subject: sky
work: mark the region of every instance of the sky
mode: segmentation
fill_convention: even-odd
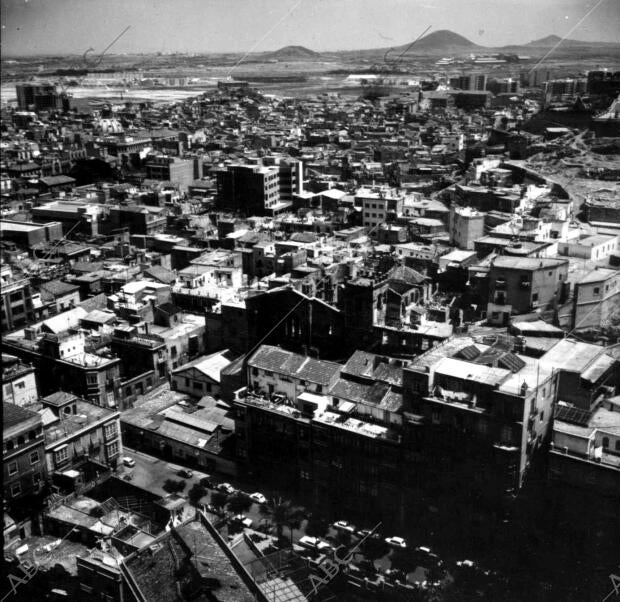
[[[449,29],[484,47],[524,43],[553,34],[565,37],[592,7],[597,6],[568,37],[578,40],[620,42],[620,0],[98,0],[0,0],[1,47],[2,57],[39,54],[83,54],[89,47],[100,52],[126,28],[131,27],[110,49],[110,53],[193,52],[201,53],[270,51],[289,45],[301,45],[317,51],[389,47],[409,43],[431,25],[432,30]]]

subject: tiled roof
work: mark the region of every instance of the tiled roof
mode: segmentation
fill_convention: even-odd
[[[340,370],[341,365],[300,355],[269,345],[262,345],[248,362],[249,366],[290,376],[320,384],[329,384],[334,375]]]
[[[39,417],[38,413],[11,403],[3,403],[3,431],[22,422]]]

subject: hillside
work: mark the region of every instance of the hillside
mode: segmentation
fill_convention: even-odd
[[[472,51],[480,47],[475,44],[463,36],[448,30],[439,30],[428,34],[416,42],[408,52],[408,54],[423,54],[421,53],[440,54],[454,52]],[[406,44],[393,49],[393,53],[403,52],[410,44]]]
[[[540,39],[529,42],[523,47],[552,48],[561,41],[561,46],[566,47],[581,47],[586,46],[590,47],[593,46],[600,47],[613,46],[615,43],[607,42],[590,42],[571,39],[563,39],[556,35],[551,35]]]
[[[313,51],[305,47],[297,45],[290,45],[271,52],[266,53],[262,56],[269,60],[287,61],[302,60],[314,60],[320,57],[319,53]]]

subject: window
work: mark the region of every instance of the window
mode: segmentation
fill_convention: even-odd
[[[67,460],[68,458],[68,450],[67,446],[55,451],[55,460],[56,464],[60,464],[62,462]]]
[[[30,462],[31,464],[35,464],[39,462],[39,452],[37,451],[32,451],[30,455]]]
[[[202,390],[203,386],[202,387],[202,382],[196,381],[194,381],[193,384],[193,389],[198,390]]]
[[[300,478],[305,480],[309,480],[310,479],[310,475],[308,471],[302,470],[300,472]]]
[[[603,437],[602,441],[602,445],[604,449],[608,449],[609,447],[609,438],[607,437]]]
[[[36,471],[33,475],[33,485],[37,486],[41,481],[41,473],[37,472]]]
[[[533,293],[532,298],[532,302],[534,302],[534,303],[538,302],[538,293]]]
[[[433,411],[431,417],[433,425],[434,424],[440,424],[441,422],[441,413],[438,411]]]
[[[502,428],[501,435],[501,439],[502,443],[511,443],[512,439],[512,430],[510,426],[505,426],[503,427]]]
[[[593,290],[593,294],[595,295],[599,295],[600,293],[600,289],[599,287],[595,287]]]
[[[615,443],[615,449],[616,451],[620,451],[620,440],[617,440]]]
[[[118,433],[116,422],[111,424],[105,425],[105,437],[106,439],[110,439],[116,437]]]
[[[20,483],[16,483],[11,486],[11,495],[14,497],[20,494],[21,492],[21,485]]]
[[[10,462],[8,466],[8,473],[10,477],[18,472],[18,466],[17,462]]]
[[[24,389],[25,387],[25,383],[24,381],[20,381],[15,383],[15,388],[20,389]]]
[[[32,430],[28,433],[29,442],[35,440],[37,436],[36,431]]]
[[[106,450],[108,459],[109,459],[119,454],[119,445],[117,441],[114,442],[106,446]]]

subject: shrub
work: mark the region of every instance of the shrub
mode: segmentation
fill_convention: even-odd
[[[168,478],[164,483],[163,488],[166,492],[171,493],[177,493],[181,491],[185,488],[185,480],[180,480],[172,479]]]
[[[229,497],[227,501],[227,506],[229,511],[234,514],[241,514],[248,511],[251,507],[252,501],[245,493],[241,492],[237,492]]]
[[[188,492],[189,503],[196,507],[203,496],[204,497],[207,493],[206,488],[199,484],[195,483]]]

